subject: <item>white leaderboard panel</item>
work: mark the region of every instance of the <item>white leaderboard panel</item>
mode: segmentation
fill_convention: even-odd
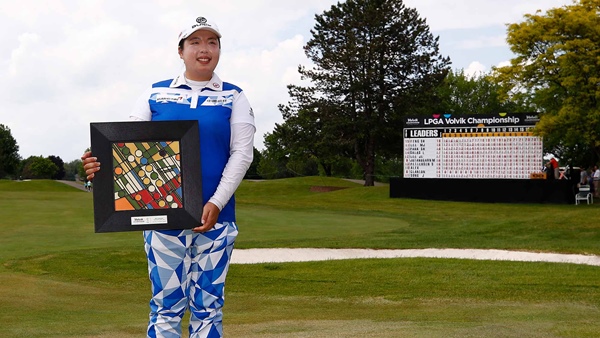
[[[488,126],[481,124],[471,127],[456,127],[440,126],[439,122],[434,126],[404,129],[404,178],[445,178],[498,179],[529,179],[533,173],[539,173],[543,166],[543,143],[541,138],[533,135],[531,129],[534,125],[494,126]],[[412,119],[412,125],[416,124],[416,119]],[[530,120],[534,120],[529,113]],[[524,120],[518,119],[521,124]]]

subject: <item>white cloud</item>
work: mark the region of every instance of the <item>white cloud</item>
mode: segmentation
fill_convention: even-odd
[[[275,123],[282,123],[282,118],[277,106],[288,102],[287,89],[287,84],[296,84],[301,80],[297,70],[298,65],[309,63],[304,56],[302,48],[306,41],[302,35],[296,35],[291,38],[283,41],[271,49],[254,49],[246,51],[233,51],[229,53],[224,50],[218,72],[221,77],[228,79],[242,88],[246,93],[254,109],[256,118],[260,122],[257,126],[256,139],[255,145],[259,149],[263,149],[262,138],[266,132],[272,132]]]
[[[468,50],[473,49],[477,49],[493,47],[501,47],[506,46],[506,35],[497,35],[495,36],[481,36],[475,39],[470,39],[462,40],[455,45],[456,49],[464,49]]]
[[[29,51],[32,47],[34,45],[39,42],[40,39],[38,35],[33,33],[24,33],[18,37],[19,46],[11,52],[11,56],[8,67],[8,75],[13,79],[19,74],[19,70],[26,67],[26,63],[23,59],[29,56]]]
[[[526,1],[518,0],[505,0],[501,1],[491,0],[405,0],[404,3],[409,7],[416,8],[422,17],[426,18],[428,23],[433,31],[439,31],[457,29],[470,29],[493,26],[503,26],[509,23],[519,22],[523,20],[523,15],[527,13],[534,13],[539,9],[546,9],[554,7],[560,7],[567,4],[571,4],[571,0],[530,0]]]
[[[464,69],[464,74],[468,77],[470,78],[477,77],[487,72],[486,67],[486,66],[481,63],[477,61],[473,61],[475,62],[470,63],[466,69]]]
[[[511,62],[509,61],[501,61],[503,62],[499,62],[496,67],[499,68],[505,67],[506,66],[510,66],[511,64]]]

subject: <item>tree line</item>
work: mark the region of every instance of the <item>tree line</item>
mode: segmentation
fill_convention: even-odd
[[[403,122],[405,117],[438,114],[492,114],[504,112],[537,112],[541,118],[533,132],[544,139],[544,149],[571,164],[591,166],[600,160],[600,110],[597,105],[600,94],[600,0],[576,0],[570,5],[525,15],[523,21],[507,25],[507,42],[515,56],[506,67],[492,67],[492,71],[472,76],[451,68],[451,59],[439,53],[439,36],[432,35],[426,20],[415,9],[407,7],[401,0],[346,0],[315,16],[315,25],[304,48],[306,56],[313,64],[309,67],[298,66],[298,71],[305,84],[288,86],[289,102],[278,106],[284,122],[276,124],[273,131],[264,135],[265,150],[254,149],[255,158],[245,178],[279,178],[297,176],[322,175],[365,179],[365,185],[373,185],[375,180],[385,181],[388,177],[402,175],[403,153]],[[16,166],[13,159],[5,161],[6,145],[0,142],[0,177],[11,173],[2,167]],[[20,162],[20,172],[44,166],[35,164],[43,160],[31,158]]]
[[[576,0],[570,5],[525,15],[524,22],[507,25],[507,42],[515,56],[508,66],[492,68],[490,72],[473,77],[465,75],[463,70],[450,70],[451,60],[440,54],[438,38],[432,35],[426,22],[415,9],[406,7],[401,0],[349,0],[333,6],[316,17],[312,37],[304,47],[306,55],[315,65],[309,68],[299,67],[298,72],[309,84],[287,86],[291,101],[279,106],[284,122],[276,125],[273,132],[265,134],[265,147],[258,170],[265,175],[278,176],[312,173],[337,176],[349,175],[365,179],[365,185],[372,185],[376,177],[385,180],[387,174],[401,175],[403,154],[403,119],[408,116],[439,114],[487,114],[507,112],[536,112],[542,118],[533,132],[544,139],[544,151],[552,153],[572,165],[593,165],[600,159],[600,111],[597,106],[600,95],[600,0]]]
[[[81,160],[76,160],[66,163],[58,156],[51,155],[46,157],[42,155],[38,156],[31,156],[25,159],[20,158],[18,142],[12,135],[10,128],[0,123],[0,179],[6,178],[11,179],[35,179],[74,180],[78,177],[84,178],[83,166]]]

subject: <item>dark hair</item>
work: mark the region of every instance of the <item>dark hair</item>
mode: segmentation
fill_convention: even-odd
[[[184,44],[185,39],[181,39],[179,42],[178,47],[179,49],[183,50]],[[219,45],[219,50],[221,47],[220,38],[217,38]]]

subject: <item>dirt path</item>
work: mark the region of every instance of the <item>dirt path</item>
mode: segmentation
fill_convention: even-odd
[[[59,180],[57,181],[74,187],[84,191],[87,191],[84,186],[83,183],[79,182],[64,180]]]

